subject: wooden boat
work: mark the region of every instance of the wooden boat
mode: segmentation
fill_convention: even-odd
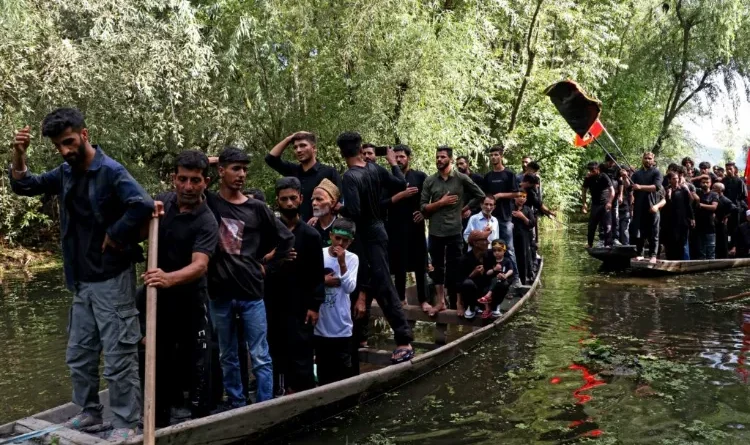
[[[634,259],[629,262],[632,269],[640,271],[647,271],[655,273],[672,274],[698,273],[733,268],[746,267],[750,267],[750,258],[740,258],[736,259],[697,260],[672,261],[664,260],[658,260],[654,263],[650,263],[649,259],[637,260]]]
[[[637,250],[635,245],[623,245],[619,246],[596,247],[587,248],[587,252],[594,258],[603,262],[605,266],[610,266],[615,267],[619,266],[624,268],[628,266],[631,259],[637,257]]]
[[[360,359],[371,370],[360,375],[331,384],[264,402],[173,425],[156,431],[156,445],[169,445],[227,444],[240,441],[255,440],[289,430],[294,426],[322,419],[325,413],[331,414],[365,401],[441,367],[471,350],[514,316],[535,293],[539,286],[543,264],[540,260],[538,273],[532,285],[515,288],[503,304],[504,315],[494,320],[482,320],[479,316],[470,321],[458,316],[454,310],[445,310],[432,319],[417,306],[405,306],[405,314],[412,327],[418,322],[434,323],[434,343],[414,343],[415,350],[428,350],[416,355],[412,360],[394,365],[389,364],[391,352],[371,349],[360,349]],[[58,425],[79,412],[78,406],[70,403],[0,426],[0,444],[33,444],[102,445],[106,443],[97,433],[86,433],[63,428]],[[447,328],[452,325],[467,326],[471,331],[448,342],[448,337],[456,334]],[[106,423],[109,414],[107,390],[100,393]],[[131,445],[142,444],[142,437],[138,436],[121,443]],[[380,309],[374,304],[372,312],[374,316],[382,315]],[[14,436],[18,441],[11,441]]]

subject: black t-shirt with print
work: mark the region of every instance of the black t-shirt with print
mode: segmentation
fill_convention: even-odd
[[[489,194],[519,192],[519,187],[516,176],[510,168],[506,168],[499,172],[495,171],[491,171],[486,174],[483,181],[484,191]],[[507,222],[511,220],[512,215],[513,199],[500,199],[496,200],[496,206],[493,215],[497,218],[499,222]]]

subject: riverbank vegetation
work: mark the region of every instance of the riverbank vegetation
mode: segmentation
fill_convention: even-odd
[[[302,1],[174,0],[4,0],[0,12],[0,137],[9,141],[15,129],[31,123],[36,138],[29,153],[32,171],[46,170],[61,162],[53,147],[42,142],[37,128],[43,116],[54,107],[69,105],[83,109],[93,138],[152,192],[164,189],[175,153],[193,147],[214,155],[227,143],[244,147],[253,157],[251,185],[270,191],[274,174],[262,164],[263,154],[286,135],[299,129],[318,133],[320,159],[342,167],[333,141],[340,131],[353,129],[377,144],[405,143],[414,147],[417,167],[432,172],[435,145],[449,144],[472,158],[480,171],[486,168],[485,148],[503,141],[512,167],[527,153],[541,162],[548,206],[564,210],[575,200],[582,161],[602,157],[599,148],[573,149],[571,132],[541,91],[551,83],[571,77],[604,103],[602,119],[632,163],[644,149],[654,150],[662,161],[690,154],[694,145],[676,119],[687,113],[708,114],[719,97],[736,104],[746,94],[750,60],[750,10],[748,0],[646,0],[478,1],[464,0]],[[6,176],[0,182],[0,235],[8,245],[33,245],[52,237],[57,225],[53,200],[19,198],[11,194]],[[6,166],[11,153],[5,151],[0,158]]]

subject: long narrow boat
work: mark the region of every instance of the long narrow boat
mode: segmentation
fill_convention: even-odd
[[[368,363],[369,372],[334,383],[264,402],[173,425],[156,431],[156,444],[161,445],[218,445],[250,440],[256,440],[308,423],[370,399],[443,366],[474,348],[515,315],[539,288],[543,263],[540,259],[537,275],[532,285],[515,288],[503,304],[504,315],[494,320],[466,319],[457,316],[455,311],[447,310],[432,318],[422,312],[418,306],[405,306],[405,313],[412,327],[418,322],[434,323],[434,343],[414,343],[415,350],[428,350],[403,363],[390,366],[390,352],[370,349],[360,349],[360,361]],[[0,444],[32,444],[101,445],[108,443],[95,433],[90,434],[63,428],[58,426],[79,411],[78,407],[70,403],[0,426]],[[107,390],[100,392],[101,401],[105,408],[105,422],[109,416]],[[142,437],[138,436],[122,443],[130,445],[142,444]],[[382,314],[377,306],[373,306],[372,314],[376,317]],[[463,336],[459,330],[468,331]],[[448,337],[457,337],[449,342]]]
[[[654,263],[650,263],[648,259],[638,260],[634,259],[630,261],[631,268],[638,271],[647,271],[655,273],[672,274],[677,274],[696,273],[735,268],[746,267],[750,267],[750,258],[740,258],[736,259],[697,260],[672,261],[664,260],[658,260]]]

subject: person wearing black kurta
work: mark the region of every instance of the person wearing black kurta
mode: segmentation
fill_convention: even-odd
[[[659,241],[660,217],[658,210],[653,212],[654,207],[660,202],[663,191],[662,182],[663,178],[661,173],[655,166],[653,153],[646,152],[642,158],[642,168],[635,172],[631,178],[626,179],[632,186],[634,198],[633,213],[630,228],[630,242],[635,244],[639,256],[643,256],[643,250],[646,240],[649,244],[648,254],[655,262]]]
[[[389,256],[391,272],[394,276],[396,289],[402,302],[405,301],[406,277],[407,271],[414,271],[416,280],[418,300],[420,304],[426,303],[426,285],[425,281],[426,265],[426,251],[425,222],[420,210],[420,198],[423,184],[427,176],[424,172],[411,169],[409,165],[411,157],[411,149],[404,145],[397,145],[394,149],[398,166],[404,174],[407,185],[406,190],[397,192],[386,201],[386,206],[388,210],[388,218],[386,222],[386,229],[389,241]]]
[[[592,205],[589,220],[587,235],[587,241],[589,249],[593,246],[593,242],[597,226],[601,229],[599,230],[601,242],[606,246],[612,245],[612,226],[611,209],[613,205],[614,197],[614,187],[611,181],[607,175],[601,171],[601,166],[594,161],[587,164],[588,173],[583,183],[582,192],[582,209],[585,214],[587,210],[586,202],[587,190],[591,191],[592,199],[591,201]]]
[[[668,230],[664,234],[663,238],[665,246],[666,260],[682,260],[684,256],[684,248],[688,238],[688,234],[691,226],[695,225],[695,219],[690,192],[686,184],[682,185],[679,184],[679,177],[675,172],[670,172],[667,176],[669,183],[666,193],[666,203],[661,212],[661,216],[665,221],[665,226]]]
[[[286,177],[277,181],[276,190],[276,200],[281,216],[276,222],[290,230],[294,236],[294,245],[292,253],[288,260],[266,264],[266,275],[265,298],[269,329],[268,334],[268,341],[273,364],[275,393],[298,392],[315,387],[313,364],[313,345],[312,338],[314,324],[312,318],[316,319],[319,308],[324,300],[323,273],[323,261],[320,236],[317,230],[300,220],[299,209],[301,203],[300,182],[295,177]]]
[[[535,253],[533,247],[533,231],[535,224],[535,218],[533,210],[528,206],[525,205],[526,197],[515,198],[514,212],[512,212],[513,234],[519,278],[522,284],[528,284],[533,280]]]
[[[733,236],[738,226],[745,221],[745,212],[748,208],[747,197],[747,188],[744,179],[739,177],[735,163],[726,163],[726,176],[721,180],[725,187],[724,195],[733,202],[737,209],[733,214],[729,215],[727,223],[727,230],[730,236]],[[731,238],[729,244],[730,249],[734,244]]]
[[[723,259],[728,258],[729,245],[728,240],[729,235],[728,226],[729,219],[733,216],[737,214],[737,207],[731,200],[724,195],[725,187],[722,183],[715,183],[711,189],[719,196],[719,202],[715,213],[716,233],[716,259]]]
[[[745,211],[745,222],[739,226],[733,234],[732,237],[735,242],[735,244],[730,254],[734,254],[737,258],[750,258],[750,210]]]

